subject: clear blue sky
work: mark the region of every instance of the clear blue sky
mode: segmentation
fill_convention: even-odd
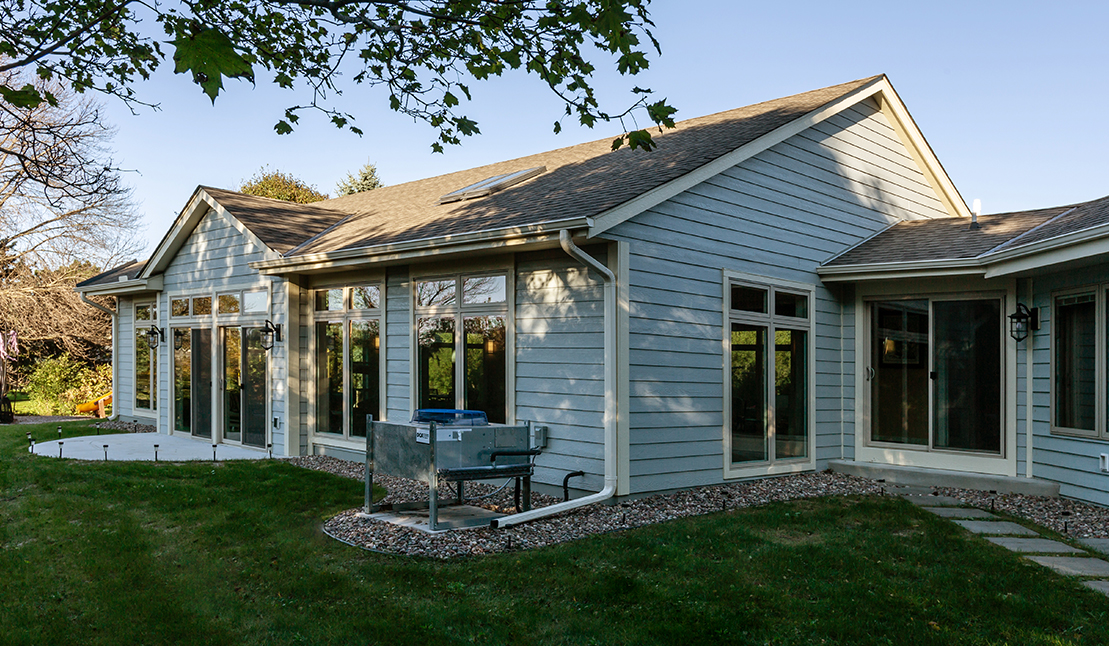
[[[621,78],[601,55],[595,80],[605,107],[618,112],[628,102],[632,85],[649,87],[679,109],[678,118],[690,118],[881,73],[887,74],[968,204],[979,197],[986,213],[1061,205],[1109,195],[1109,161],[1106,126],[1109,2],[791,2],[757,3],[723,0],[656,0],[651,10],[663,51],[645,75]],[[462,113],[479,122],[482,133],[439,155],[430,151],[434,130],[388,110],[384,92],[371,88],[349,87],[338,106],[354,114],[366,134],[360,138],[307,114],[293,135],[279,136],[271,129],[286,106],[305,101],[305,95],[232,80],[214,106],[185,75],[172,75],[170,64],[138,89],[145,100],[161,104],[161,111],[140,110],[136,116],[118,102],[107,103],[108,119],[119,129],[114,140],[116,163],[125,168],[145,219],[149,254],[198,184],[234,188],[264,165],[289,172],[329,193],[345,174],[372,160],[385,184],[399,183],[618,134],[618,126],[601,124],[592,131],[567,122],[561,135],[552,135],[551,123],[562,114],[562,105],[536,79],[519,74],[474,86],[474,102],[462,105]]]

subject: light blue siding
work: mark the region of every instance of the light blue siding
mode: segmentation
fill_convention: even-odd
[[[1094,288],[1109,281],[1109,264],[1062,272],[1033,278],[1034,298],[1026,305],[1040,308],[1041,329],[1034,333],[1032,414],[1033,418],[1033,476],[1060,482],[1060,494],[1103,505],[1109,505],[1109,474],[1099,472],[1099,454],[1109,453],[1109,439],[1078,437],[1052,432],[1052,377],[1051,373],[1053,341],[1052,310],[1053,293],[1059,290],[1086,287]],[[1021,451],[1018,455],[1023,473],[1025,455],[1024,436],[1028,410],[1025,404],[1026,342],[1021,344],[1018,369],[1018,428]],[[1021,289],[1026,290],[1027,286],[1022,282]],[[1103,355],[1098,361],[1107,361]]]
[[[852,291],[826,288],[816,276],[816,266],[898,220],[948,216],[928,183],[878,108],[866,103],[815,126],[607,231],[603,236],[630,243],[629,381],[630,457],[631,492],[641,493],[723,481],[724,394],[723,371],[723,270],[814,285],[816,297],[812,314],[815,320],[815,407],[817,468],[823,468],[828,460],[852,456],[854,407],[854,369]]]
[[[386,366],[387,371],[386,386],[386,419],[392,422],[403,423],[410,420],[413,412],[410,398],[411,380],[410,358],[413,320],[410,313],[411,301],[411,283],[407,266],[388,269],[386,284]]]
[[[596,491],[603,487],[604,347],[603,328],[603,284],[600,275],[586,269],[562,251],[517,254],[515,281],[515,389],[516,419],[533,421],[549,426],[549,446],[536,460],[535,482],[560,486],[566,472],[584,470],[587,476],[573,480],[574,488]],[[606,256],[603,247],[586,247],[587,251],[603,263]]]

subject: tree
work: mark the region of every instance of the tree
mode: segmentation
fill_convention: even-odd
[[[113,132],[101,121],[98,106],[90,97],[79,97],[58,84],[39,81],[30,84],[55,98],[53,102],[22,108],[0,101],[0,330],[17,330],[22,348],[19,364],[25,366],[48,354],[67,352],[86,361],[104,360],[110,342],[108,316],[80,301],[73,285],[137,252],[138,217],[132,205],[129,191],[114,168],[106,143]],[[16,86],[15,72],[6,73],[4,83]]]
[[[273,170],[263,167],[252,177],[242,183],[238,190],[242,193],[251,195],[304,204],[315,202],[328,199],[328,195],[320,192],[313,186],[291,175],[278,170]]]
[[[654,146],[649,130],[627,127],[624,119],[640,109],[652,123],[672,128],[674,109],[664,101],[649,102],[651,90],[634,87],[632,105],[618,114],[602,110],[589,77],[596,69],[590,56],[613,56],[619,73],[632,76],[648,68],[647,47],[660,53],[645,0],[189,0],[185,2],[149,3],[138,0],[94,0],[65,4],[50,0],[0,0],[0,56],[5,56],[0,72],[32,68],[41,79],[64,79],[76,92],[94,90],[142,104],[134,84],[148,77],[166,58],[159,41],[139,29],[143,18],[151,18],[170,37],[175,72],[189,75],[214,102],[228,77],[255,81],[259,68],[283,89],[304,83],[311,99],[287,108],[275,127],[278,133],[289,133],[305,110],[321,110],[336,126],[360,133],[350,114],[328,106],[329,95],[341,93],[344,83],[384,86],[391,109],[429,123],[439,131],[434,151],[479,132],[477,123],[457,111],[463,99],[471,99],[470,84],[517,69],[534,75],[554,92],[570,117],[591,128],[597,121],[618,121],[626,132],[613,143],[649,150]],[[0,97],[10,105],[29,106],[55,101],[53,95],[29,84],[1,83]],[[554,122],[554,131],[561,130],[562,117]]]
[[[367,191],[382,187],[383,185],[377,174],[376,164],[367,162],[358,172],[357,176],[349,172],[346,177],[337,184],[336,189],[337,196],[344,196]]]

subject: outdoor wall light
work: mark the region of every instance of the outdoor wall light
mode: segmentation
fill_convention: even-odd
[[[281,324],[274,324],[269,320],[265,320],[265,327],[262,332],[261,346],[264,350],[268,351],[272,349],[275,342],[282,342],[282,328]]]
[[[154,324],[152,324],[146,334],[148,339],[148,345],[150,349],[156,349],[161,341],[165,341],[164,329],[160,329]]]
[[[1024,340],[1029,336],[1030,331],[1039,330],[1039,308],[1034,308],[1030,309],[1022,303],[1018,303],[1016,307],[1016,312],[1009,315],[1010,323],[1010,335],[1015,341],[1020,342]]]

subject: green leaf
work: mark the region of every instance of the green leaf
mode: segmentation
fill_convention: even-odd
[[[212,28],[206,28],[190,36],[181,36],[170,42],[176,49],[173,57],[175,64],[174,73],[191,72],[194,80],[211,99],[213,103],[223,87],[222,78],[245,78],[253,83],[254,77],[250,63],[236,51],[233,42],[219,30]]]
[[[274,125],[274,130],[280,135],[288,134],[293,131],[292,127],[286,121],[282,120]]]
[[[11,88],[4,85],[0,85],[0,96],[4,101],[13,106],[19,108],[36,108],[46,100],[34,86],[30,84],[26,84],[22,88],[18,89]]]

